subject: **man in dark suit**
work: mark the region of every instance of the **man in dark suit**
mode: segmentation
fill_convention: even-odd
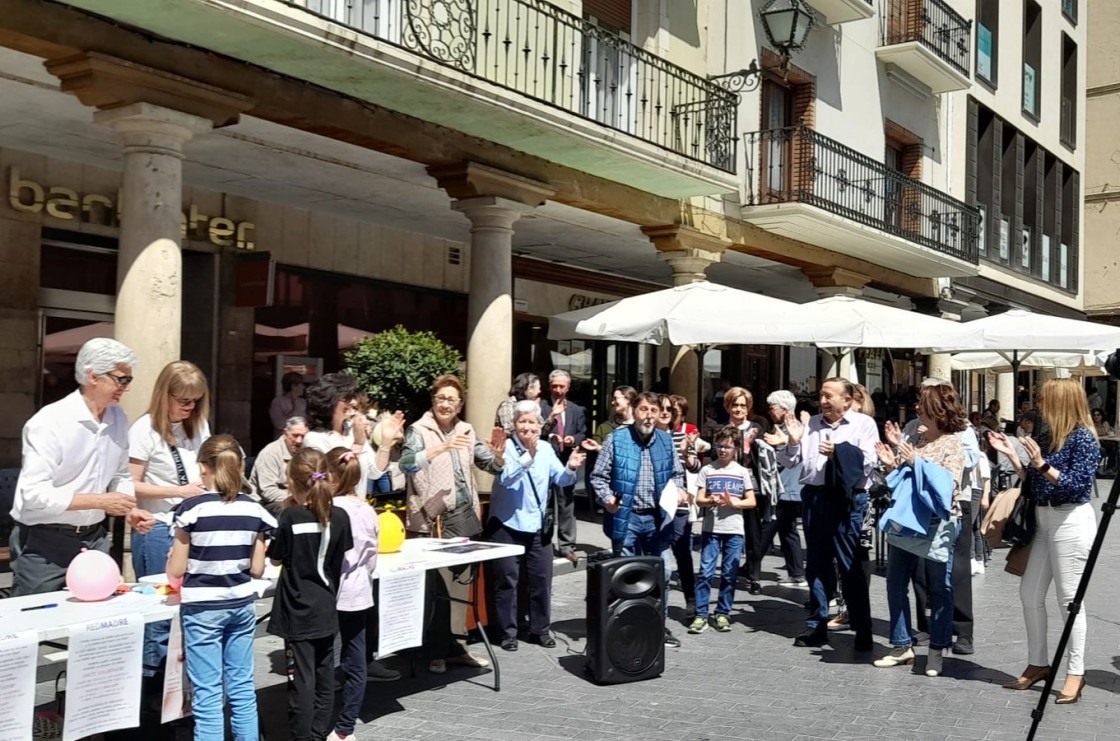
[[[542,414],[545,418],[542,435],[547,437],[561,461],[566,464],[572,450],[580,446],[587,436],[586,416],[584,408],[566,399],[571,383],[570,375],[564,370],[555,370],[548,376],[552,402],[542,402]],[[576,563],[579,557],[575,550],[576,540],[576,522],[574,499],[574,485],[563,487],[555,487],[557,548],[559,554]]]

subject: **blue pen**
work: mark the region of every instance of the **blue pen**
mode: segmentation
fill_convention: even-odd
[[[21,608],[21,611],[27,611],[38,610],[43,609],[54,608],[58,607],[58,603],[50,603],[46,604]]]

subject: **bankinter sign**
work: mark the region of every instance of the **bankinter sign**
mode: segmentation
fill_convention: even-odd
[[[45,186],[28,179],[21,179],[18,169],[12,166],[9,170],[9,205],[17,212],[35,214],[43,213],[56,219],[112,226],[118,226],[122,205],[119,191],[115,200],[108,196],[95,193],[80,195],[73,189],[60,186]],[[242,250],[254,250],[253,233],[256,225],[251,222],[237,222],[223,216],[212,217],[200,212],[196,205],[192,204],[181,213],[181,237],[208,241],[216,246],[231,247]]]

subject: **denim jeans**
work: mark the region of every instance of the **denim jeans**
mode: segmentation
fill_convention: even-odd
[[[721,560],[721,578],[716,610],[716,615],[729,615],[733,604],[736,580],[745,540],[744,535],[734,534],[724,534],[705,532],[701,537],[700,577],[696,585],[696,616],[704,618],[708,617],[711,588],[711,581],[715,574],[717,558]]]
[[[353,612],[339,611],[338,616],[341,644],[340,666],[343,676],[341,691],[341,705],[335,727],[340,734],[347,735],[352,734],[364,699],[367,679],[368,661],[366,655],[366,634],[367,610]]]
[[[623,541],[611,543],[616,556],[657,556],[662,559],[665,587],[669,586],[670,568],[667,552],[671,544],[673,533],[672,522],[662,529],[659,514],[641,514],[631,511],[626,534]],[[665,599],[665,614],[668,615],[668,599]]]
[[[254,672],[253,648],[255,631],[255,611],[253,603],[242,607],[226,609],[201,609],[184,606],[181,610],[187,673],[192,686],[192,708],[195,719],[195,739],[224,739],[224,709],[223,694],[231,709],[231,725],[235,741],[257,741],[259,730]]]
[[[131,543],[133,567],[137,578],[165,572],[168,554],[172,544],[172,537],[168,526],[162,523],[156,523],[148,533],[132,532]],[[161,621],[147,624],[144,631],[143,670],[145,676],[152,676],[157,673],[166,656],[170,625],[170,621]]]
[[[930,635],[930,649],[947,649],[952,644],[953,595],[951,578],[954,552],[949,551],[949,561],[945,563],[930,561],[897,547],[890,547],[888,559],[887,590],[891,646],[899,647],[909,646],[912,642],[912,631],[909,593],[909,584],[914,570],[924,567],[928,579],[927,586],[931,604]]]

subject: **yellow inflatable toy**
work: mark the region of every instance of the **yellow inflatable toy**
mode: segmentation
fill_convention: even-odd
[[[386,511],[379,514],[379,528],[378,553],[394,553],[399,551],[405,539],[405,529],[400,517],[394,511]]]

